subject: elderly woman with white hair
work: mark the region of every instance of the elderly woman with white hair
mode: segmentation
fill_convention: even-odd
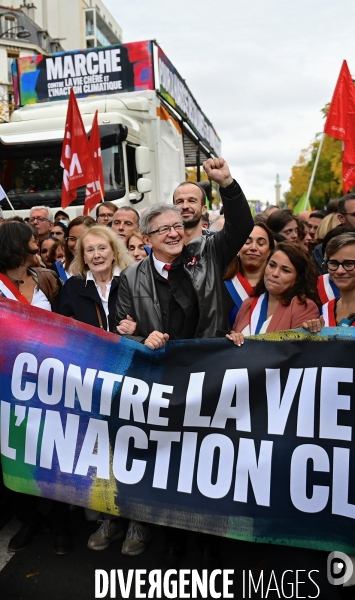
[[[55,306],[55,312],[108,331],[115,331],[114,319],[115,313],[115,307],[119,286],[119,277],[122,270],[134,262],[129,255],[124,242],[109,228],[98,225],[85,230],[78,241],[76,255],[72,266],[76,275],[67,280],[62,289]]]

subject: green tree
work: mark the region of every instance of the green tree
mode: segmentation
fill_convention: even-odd
[[[335,198],[341,196],[343,192],[342,187],[342,142],[326,135],[323,144],[316,173],[311,192],[310,200],[311,205],[319,209],[323,208],[331,198]],[[307,149],[302,150],[300,157],[295,165],[292,167],[290,180],[290,190],[284,194],[285,201],[292,210],[303,194],[308,188],[320,141],[320,134],[317,134],[314,140]],[[329,105],[326,105],[321,112],[326,116]]]

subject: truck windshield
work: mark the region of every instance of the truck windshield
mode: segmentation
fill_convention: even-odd
[[[60,166],[60,159],[62,147],[62,142],[42,142],[30,144],[6,145],[0,144],[0,183],[9,197],[11,202],[16,210],[27,209],[37,205],[45,205],[51,207],[61,206],[61,193],[63,177],[63,170]],[[105,198],[112,201],[125,195],[124,173],[122,154],[122,146],[115,135],[102,135],[101,144],[105,191]],[[77,199],[71,205],[79,205],[84,203],[85,195],[85,188],[79,188],[77,192]],[[6,210],[10,208],[5,198],[1,202],[1,207]]]

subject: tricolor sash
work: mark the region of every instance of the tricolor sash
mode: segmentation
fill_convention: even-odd
[[[240,273],[239,273],[230,280],[227,280],[224,282],[229,293],[235,305],[230,312],[229,317],[229,321],[231,325],[233,325],[237,314],[244,300],[248,298],[253,292],[253,288],[246,278]]]
[[[55,263],[60,279],[64,282],[66,282],[68,278],[66,272],[64,268],[63,262],[60,260],[59,260],[55,262]]]
[[[317,286],[319,296],[322,304],[326,304],[328,301],[332,300],[340,295],[337,287],[331,279],[330,280],[329,274],[325,274],[318,277]]]
[[[250,310],[250,335],[254,335],[259,334],[262,327],[267,318],[268,304],[269,295],[267,291],[259,297],[253,299]]]
[[[15,300],[27,304],[29,304],[28,300],[26,299],[13,282],[9,277],[2,273],[0,273],[0,292],[5,298]]]
[[[333,299],[322,305],[322,313],[325,323],[325,327],[335,327],[337,326],[335,318],[334,310],[336,301],[336,298],[333,298]]]

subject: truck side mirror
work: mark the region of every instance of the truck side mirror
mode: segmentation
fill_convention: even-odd
[[[136,148],[135,154],[136,170],[139,175],[143,175],[150,172],[150,153],[148,147],[141,146]],[[146,190],[149,191],[151,190]]]
[[[146,178],[139,178],[137,181],[137,191],[143,194],[151,191],[152,189],[152,183],[150,179]]]

